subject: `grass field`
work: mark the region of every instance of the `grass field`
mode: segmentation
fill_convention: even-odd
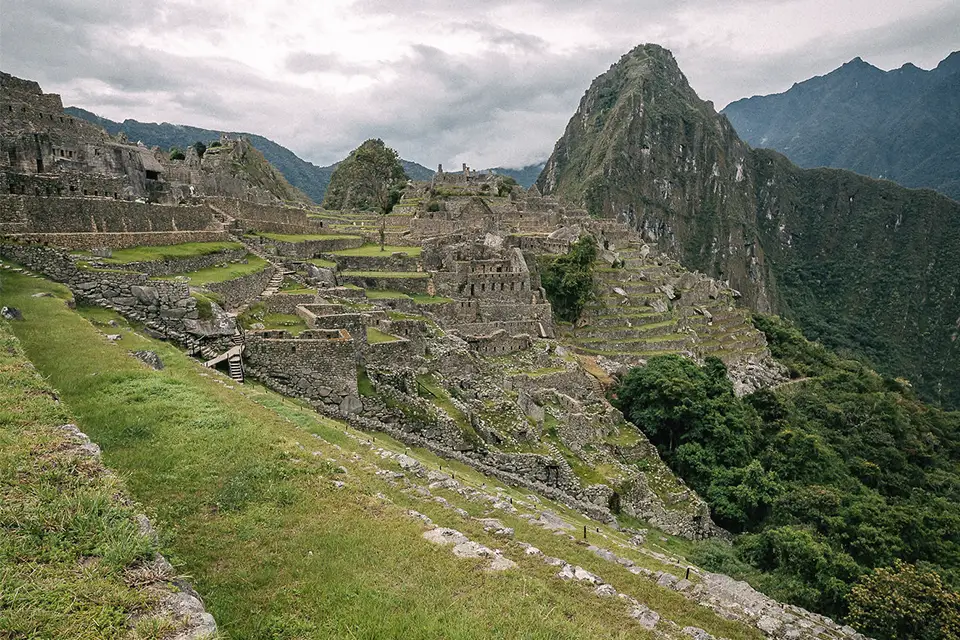
[[[243,249],[243,244],[236,242],[206,242],[204,243],[185,243],[176,245],[158,246],[143,246],[124,249],[114,250],[110,258],[99,258],[104,262],[110,264],[126,264],[136,262],[147,262],[196,257],[224,251]],[[74,255],[85,256],[93,256],[89,251],[74,252]]]
[[[2,273],[5,304],[20,308],[26,319],[13,327],[25,350],[87,433],[104,448],[104,461],[119,474],[161,532],[162,549],[180,571],[190,575],[227,638],[406,638],[531,638],[652,638],[627,616],[619,599],[597,597],[585,586],[557,579],[555,570],[486,531],[474,520],[464,519],[430,499],[408,492],[375,473],[385,463],[363,443],[347,437],[348,429],[254,385],[239,385],[200,365],[171,346],[136,334],[121,319],[119,328],[105,324],[116,317],[102,310],[85,311],[94,323],[122,338],[110,343],[93,323],[55,298],[31,296],[42,291],[64,292],[60,286],[15,274]],[[693,625],[732,640],[760,639],[759,632],[721,618],[679,595],[596,557],[584,547],[503,511],[494,514],[516,530],[518,538],[599,574],[681,626]],[[502,548],[520,567],[497,575],[482,571],[483,561],[459,558],[422,540],[423,523],[405,513],[413,508],[487,546]],[[454,470],[459,481],[490,490],[497,484],[465,467],[416,450],[410,452],[432,469]],[[156,350],[166,367],[154,372],[126,354],[131,349]],[[469,501],[455,492],[437,492],[475,516],[490,512],[489,504]],[[365,438],[398,452],[404,448],[385,436],[363,434]],[[543,501],[576,523],[589,524],[565,508]],[[598,527],[609,540],[621,534]],[[503,489],[519,500],[525,493]]]
[[[223,266],[213,267],[187,273],[161,277],[156,279],[170,280],[179,277],[187,277],[191,285],[198,286],[230,280],[262,271],[270,265],[266,261],[252,254],[247,254],[245,263],[229,263]]]
[[[421,246],[397,246],[385,245],[382,252],[379,244],[366,244],[358,248],[343,250],[332,252],[332,255],[373,257],[378,256],[387,257],[396,252],[404,253],[411,257],[417,257],[421,255],[422,251]]]

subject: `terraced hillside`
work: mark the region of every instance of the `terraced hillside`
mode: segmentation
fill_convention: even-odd
[[[578,353],[602,358],[628,366],[635,366],[654,356],[677,353],[700,359],[714,355],[745,375],[737,379],[739,392],[749,392],[773,383],[783,375],[772,361],[763,335],[752,326],[749,312],[735,304],[736,292],[700,274],[687,272],[679,263],[641,242],[631,242],[627,248],[605,252],[613,264],[599,257],[593,267],[595,286],[593,301],[587,304],[579,322],[561,327],[563,340],[572,345]]]

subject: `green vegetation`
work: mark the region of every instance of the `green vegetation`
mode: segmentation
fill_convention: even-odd
[[[262,271],[270,265],[266,261],[252,254],[247,254],[245,262],[229,263],[225,265],[211,267],[193,272],[155,278],[166,280],[182,277],[188,278],[191,286],[198,286],[230,280]]]
[[[850,590],[870,570],[903,561],[937,572],[950,590],[960,585],[960,415],[922,405],[904,382],[880,376],[858,362],[843,359],[803,339],[798,330],[779,318],[759,317],[754,322],[766,335],[772,350],[802,381],[737,399],[721,362],[710,357],[703,368],[677,355],[652,358],[646,367],[633,369],[616,391],[615,403],[647,434],[669,466],[707,500],[718,523],[740,534],[733,549],[719,545],[703,545],[693,559],[714,570],[744,578],[772,596],[843,619],[851,609]],[[868,581],[860,592],[858,617],[881,615],[880,611],[866,610],[874,600],[864,594],[876,583]],[[919,635],[902,638],[949,637]]]
[[[399,339],[397,337],[386,333],[374,327],[367,326],[366,329],[366,334],[368,343],[375,344],[389,342],[395,342]]]
[[[397,291],[365,289],[365,296],[369,299],[373,300],[382,299],[401,299],[410,298],[407,294]]]
[[[370,257],[388,255],[395,253],[404,253],[411,257],[417,257],[421,255],[422,249],[420,246],[401,246],[385,245],[382,247],[377,244],[365,244],[358,248],[348,249],[331,252],[333,255]]]
[[[401,272],[379,271],[342,271],[341,276],[347,277],[352,276],[356,277],[377,278],[398,278],[421,279],[426,279],[430,277],[430,274],[426,272]]]
[[[897,561],[892,569],[878,568],[863,578],[850,594],[851,622],[864,633],[876,638],[888,639],[913,638],[954,640],[960,637],[960,593],[947,587],[935,571]]]
[[[417,304],[443,304],[453,302],[453,299],[441,296],[432,296],[424,294],[411,294],[410,298],[414,300]]]
[[[225,635],[232,638],[458,638],[520,637],[542,640],[560,638],[652,638],[625,615],[623,602],[593,596],[584,586],[557,580],[556,570],[433,501],[421,499],[367,470],[382,460],[365,446],[344,435],[351,430],[252,384],[230,385],[168,344],[144,338],[121,321],[119,342],[108,343],[93,325],[56,298],[32,298],[38,290],[63,294],[64,288],[41,280],[3,273],[4,301],[21,309],[29,320],[14,327],[29,356],[55,387],[83,430],[103,447],[105,463],[117,472],[160,530],[163,550],[181,573],[189,574]],[[732,640],[760,640],[760,633],[724,619],[676,594],[514,515],[496,513],[520,538],[608,578],[682,627],[691,625]],[[483,561],[464,560],[421,539],[423,524],[406,513],[415,508],[443,526],[453,526],[484,545],[504,548],[522,567],[498,575],[482,571]],[[77,585],[88,598],[70,598],[70,613],[89,607],[108,611],[95,582],[72,561],[69,574],[54,584]],[[524,492],[505,488],[467,468],[416,449],[410,452],[434,470],[441,464],[470,487],[492,486],[520,499]],[[154,372],[126,354],[135,348],[157,351],[166,367]],[[489,507],[466,500],[456,492],[443,492],[444,498],[478,516]],[[394,452],[405,447],[378,433],[362,436]],[[544,499],[544,505],[577,522],[588,523],[561,506]],[[106,322],[108,314],[99,309],[90,315],[94,323]],[[43,612],[57,594],[43,588]],[[12,416],[20,417],[22,405],[16,404]],[[4,442],[0,459],[11,451]],[[621,535],[604,526],[605,535]]]
[[[592,266],[597,254],[596,240],[591,236],[584,236],[571,245],[570,250],[566,255],[554,257],[545,256],[543,260],[542,273],[542,283],[548,298],[552,305],[554,314],[559,319],[573,323],[579,318],[584,306],[592,300],[594,293]]]
[[[117,497],[126,492],[118,476],[101,474],[96,462],[71,451],[65,444],[66,435],[58,426],[74,422],[51,388],[29,363],[4,321],[0,325],[0,417],[0,551],[0,636],[7,638],[68,638],[85,640],[153,637],[145,633],[149,624],[163,624],[150,615],[131,633],[127,625],[128,616],[149,613],[154,603],[145,592],[130,586],[143,561],[151,559],[156,551],[150,539],[139,534],[135,507]]]
[[[185,160],[185,155],[182,149],[176,147],[172,147],[169,152],[169,159],[172,161]]]
[[[295,243],[311,241],[326,240],[360,239],[359,236],[325,234],[291,234],[269,233],[257,233],[258,236],[273,240],[285,242]]]
[[[222,305],[222,299],[215,293],[207,291],[202,291],[192,290],[191,295],[197,302],[197,309],[200,320],[209,320],[213,318],[213,304]]]
[[[407,176],[396,152],[387,146],[379,139],[371,139],[364,142],[339,164],[331,177],[323,204],[325,208],[338,210],[347,209],[368,210],[387,215],[400,199],[402,190],[408,180]]]
[[[202,242],[200,243],[185,243],[176,245],[154,246],[141,246],[125,249],[113,250],[111,258],[98,258],[102,262],[110,264],[127,264],[137,262],[151,262],[195,257],[228,251],[243,249],[242,243],[234,242]],[[91,256],[90,252],[84,251],[73,254],[83,256]]]

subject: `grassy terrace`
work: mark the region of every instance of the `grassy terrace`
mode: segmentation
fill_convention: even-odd
[[[360,239],[360,236],[347,235],[325,234],[305,234],[301,235],[270,233],[258,233],[257,235],[261,237],[277,241],[294,243],[311,241],[326,240]]]
[[[366,335],[368,343],[373,344],[391,342],[395,342],[399,340],[396,336],[386,333],[374,327],[367,326],[366,329]]]
[[[476,521],[464,519],[429,498],[407,493],[374,472],[386,463],[364,443],[368,440],[396,452],[404,446],[378,434],[363,434],[363,443],[346,437],[347,428],[252,384],[236,385],[168,345],[137,334],[118,317],[103,310],[71,311],[56,297],[31,297],[44,290],[63,296],[63,287],[21,275],[2,273],[5,303],[20,308],[28,320],[12,324],[26,351],[88,434],[103,447],[105,463],[114,469],[162,532],[162,549],[181,572],[190,575],[227,638],[236,639],[275,638],[450,638],[460,640],[487,638],[653,638],[628,617],[619,599],[595,597],[585,585],[559,581],[556,569],[526,555],[509,540],[495,538]],[[516,538],[600,575],[681,626],[695,626],[731,640],[761,640],[761,633],[724,619],[676,594],[599,558],[577,544],[507,512],[493,511],[488,503],[468,501],[453,491],[436,492],[474,516],[492,514],[517,531]],[[413,508],[487,546],[502,548],[520,567],[497,575],[483,571],[484,561],[459,558],[422,540],[423,524],[405,513]],[[455,472],[458,481],[523,500],[526,492],[508,489],[462,465],[411,450],[429,468]],[[543,504],[578,525],[590,525],[593,539],[608,547],[626,539],[623,534],[591,523],[546,499]],[[154,372],[126,354],[135,348],[157,351],[166,367]],[[71,599],[72,607],[103,603],[88,581],[82,588],[86,599]],[[624,551],[643,566],[680,572],[636,551]],[[84,635],[71,625],[67,638],[112,637],[98,632]],[[109,342],[91,321],[122,338]],[[44,592],[43,612],[54,606],[49,592]],[[105,323],[119,319],[120,328]]]
[[[94,461],[72,454],[59,427],[74,420],[56,399],[53,391],[28,362],[5,320],[0,325],[0,450],[0,638],[151,638],[164,627],[157,618],[146,617],[131,634],[126,623],[128,615],[148,613],[153,604],[147,594],[130,586],[127,581],[137,569],[138,562],[153,557],[153,543],[138,534],[135,507],[116,499],[125,490],[118,477],[101,475]]]
[[[420,304],[443,304],[453,302],[453,299],[440,296],[431,296],[424,294],[408,294],[396,291],[366,289],[365,294],[367,298],[372,300],[387,299],[411,299]]]
[[[425,279],[430,277],[429,272],[401,272],[379,271],[343,271],[340,275],[345,277],[352,276],[357,277],[380,278],[400,278]]]
[[[404,253],[411,257],[417,257],[421,255],[423,249],[419,246],[397,246],[385,245],[382,252],[378,244],[366,244],[358,248],[331,252],[332,255],[369,257],[382,256],[389,256],[393,253]]]
[[[229,263],[222,266],[212,267],[193,272],[154,278],[160,280],[169,280],[181,277],[188,277],[190,285],[199,286],[207,284],[221,282],[256,273],[265,269],[269,266],[268,262],[252,254],[247,254],[245,263]]]
[[[103,262],[109,264],[127,264],[137,262],[148,262],[197,257],[225,251],[243,249],[243,244],[236,242],[206,242],[204,243],[187,243],[175,245],[159,246],[143,246],[124,249],[114,250],[111,258],[98,258]],[[92,253],[88,251],[79,251],[72,254],[83,257],[92,257]]]

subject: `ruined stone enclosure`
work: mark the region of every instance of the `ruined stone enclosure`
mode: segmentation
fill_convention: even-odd
[[[625,223],[594,218],[490,174],[438,172],[431,183],[411,183],[390,215],[284,205],[250,185],[207,181],[203,164],[190,157],[174,165],[161,153],[139,147],[62,116],[61,101],[33,84],[3,75],[0,99],[0,234],[0,256],[69,285],[77,302],[113,308],[239,381],[249,378],[362,428],[382,430],[553,497],[594,518],[610,522],[622,514],[644,519],[667,531],[693,538],[717,535],[705,503],[672,474],[643,435],[606,401],[604,386],[618,370],[660,353],[680,353],[696,358],[719,354],[744,391],[776,378],[763,339],[733,302],[737,294],[723,284],[685,270],[643,243]],[[593,301],[574,325],[556,321],[540,279],[544,264],[585,234],[596,238],[599,248]]]

